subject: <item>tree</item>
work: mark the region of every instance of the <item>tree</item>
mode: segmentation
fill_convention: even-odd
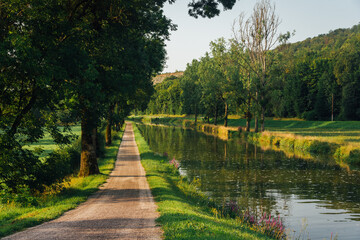
[[[199,81],[198,70],[200,62],[194,59],[191,64],[187,64],[187,66],[181,81],[182,95],[182,99],[184,110],[185,113],[190,114],[195,114],[195,124],[197,124],[197,118],[199,111],[201,108],[200,104],[201,98],[201,87]]]
[[[347,40],[341,48],[337,57],[337,60],[335,64],[334,71],[337,80],[339,84],[343,85],[342,92],[342,107],[341,114],[343,119],[350,120],[359,120],[360,118],[360,77],[360,34],[355,34]]]
[[[232,9],[236,1],[237,0],[192,0],[192,2],[188,4],[190,8],[189,11],[189,15],[190,15],[197,18],[199,16],[211,18],[215,16],[219,15],[220,11],[218,8],[219,3],[223,4],[224,10]]]
[[[200,64],[198,70],[199,81],[202,89],[202,94],[201,101],[205,109],[205,113],[208,120],[210,116],[214,116],[214,124],[217,125],[217,120],[219,115],[219,111],[224,108],[222,97],[221,85],[224,79],[224,77],[220,71],[214,59],[212,58],[206,53],[205,57],[201,58]]]
[[[5,0],[0,3],[0,116],[0,147],[2,151],[0,158],[1,166],[0,187],[7,186],[10,191],[18,192],[20,187],[42,188],[45,182],[50,183],[53,179],[48,175],[41,175],[41,170],[46,171],[45,167],[48,165],[48,159],[41,161],[35,151],[25,150],[22,146],[35,142],[43,136],[45,129],[51,134],[56,143],[69,143],[69,138],[61,133],[58,127],[58,110],[62,108],[62,102],[65,93],[64,86],[68,84],[63,80],[68,77],[70,72],[64,57],[70,53],[71,45],[65,39],[64,30],[70,27],[71,23],[67,19],[64,10],[58,5],[58,1],[11,1]]]
[[[267,86],[270,79],[268,75],[269,71],[269,66],[271,63],[270,50],[275,46],[278,41],[277,31],[280,21],[278,17],[275,13],[275,6],[271,4],[269,0],[262,0],[257,2],[250,17],[245,20],[245,15],[241,13],[238,23],[238,27],[234,26],[234,42],[235,42],[245,50],[249,57],[243,57],[244,63],[243,67],[251,71],[256,75],[258,82],[255,84],[256,88],[255,98],[261,108],[261,131],[265,131],[265,118]],[[255,131],[257,131],[257,120],[255,123]]]
[[[225,108],[224,117],[224,126],[226,127],[228,123],[229,106],[233,101],[236,105],[239,101],[237,101],[242,92],[242,85],[240,79],[240,73],[238,67],[235,63],[236,61],[231,51],[230,52],[226,45],[225,39],[221,38],[216,41],[210,43],[213,60],[216,65],[216,67],[221,74],[217,80],[219,81],[219,90],[221,95],[220,98],[223,103]]]

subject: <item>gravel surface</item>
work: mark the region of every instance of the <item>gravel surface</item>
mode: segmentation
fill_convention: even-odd
[[[145,172],[140,162],[139,152],[135,142],[133,129],[131,124],[127,123],[125,131],[118,155],[115,167],[108,180],[100,190],[85,202],[75,209],[67,212],[57,219],[9,236],[3,239],[112,239],[161,239],[162,233],[161,228],[156,225],[155,220],[158,216],[154,202],[146,179]]]

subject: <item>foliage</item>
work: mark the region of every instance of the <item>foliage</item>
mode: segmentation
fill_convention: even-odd
[[[0,167],[1,172],[0,177],[0,189],[8,201],[10,200],[12,195],[15,202],[22,200],[17,196],[26,195],[34,194],[39,191],[43,191],[50,186],[61,183],[65,177],[71,175],[79,169],[81,147],[79,139],[71,144],[56,150],[41,158],[38,156],[31,157],[31,151],[19,147],[15,149],[18,151],[18,158],[14,158],[14,149],[12,152],[12,156],[8,158],[5,155],[6,151],[1,152],[3,157],[0,159],[11,159],[12,161],[1,162]],[[23,157],[23,154],[28,154],[28,156]],[[24,162],[24,158],[28,160]],[[24,197],[23,200],[27,200]]]
[[[221,214],[224,216],[228,216],[232,218],[236,218],[240,220],[244,224],[246,224],[257,230],[259,232],[263,233],[276,239],[286,239],[285,228],[280,217],[281,216],[275,217],[271,216],[271,214],[267,214],[266,212],[254,213],[248,210],[244,210],[239,206],[237,202],[231,201],[223,205],[220,209]]]

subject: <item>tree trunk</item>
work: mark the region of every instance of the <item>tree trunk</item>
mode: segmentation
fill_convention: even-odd
[[[217,118],[218,112],[218,108],[216,105],[215,110],[215,114],[214,125],[217,125]]]
[[[264,132],[265,130],[265,107],[262,106],[261,109],[261,132]]]
[[[91,116],[90,112],[85,109],[82,117],[81,126],[81,159],[80,166],[79,177],[83,177],[99,173],[99,171],[96,154],[96,127],[90,121]]]
[[[106,133],[105,136],[106,144],[107,146],[111,145],[112,141],[111,136],[112,138],[112,131],[111,133],[112,123],[112,117],[115,106],[114,104],[113,104],[109,106],[109,109],[107,119]]]
[[[334,113],[334,94],[332,94],[332,108],[331,117],[331,121],[333,121]]]
[[[250,127],[251,118],[249,117],[247,117],[246,126],[246,132],[250,132],[250,129],[251,125]],[[247,115],[250,115],[252,113],[248,112],[247,111]]]
[[[195,125],[197,125],[197,105],[195,105]]]
[[[251,118],[252,118],[250,109],[251,105],[251,97],[249,93],[248,103],[246,115],[247,122],[246,123],[246,131],[249,132],[250,132]]]
[[[100,144],[98,135],[97,131],[97,127],[96,126],[93,130],[93,142],[95,146],[96,152],[96,156],[97,158],[102,156],[104,155],[101,155],[105,153],[101,152]]]
[[[229,104],[225,103],[225,111],[224,122],[224,126],[227,127],[228,123],[228,105]]]
[[[107,146],[111,145],[112,142],[111,137],[112,133],[111,132],[111,123],[109,119],[107,121],[106,131],[105,138],[106,144]]]
[[[255,123],[254,126],[255,124],[254,128],[254,132],[256,132],[257,134],[258,130],[258,117],[256,113],[254,120]]]
[[[258,110],[256,110],[255,115],[255,121],[254,132],[256,132],[257,134],[258,130]],[[258,92],[256,92],[256,98],[255,99],[258,105],[258,100],[257,102],[258,98]]]

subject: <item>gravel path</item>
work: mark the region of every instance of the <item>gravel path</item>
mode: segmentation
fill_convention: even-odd
[[[155,220],[158,216],[154,202],[145,176],[145,172],[140,162],[139,152],[135,140],[132,125],[127,123],[123,138],[117,158],[116,165],[107,182],[100,190],[77,208],[67,212],[62,216],[54,220],[12,235],[3,239],[101,239],[161,239],[162,233],[161,228],[155,225]]]

